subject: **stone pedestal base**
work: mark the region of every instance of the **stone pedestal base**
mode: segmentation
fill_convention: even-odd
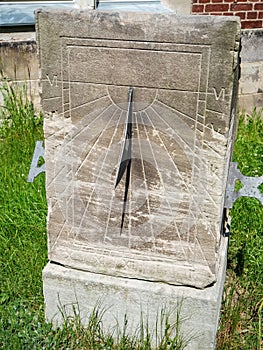
[[[222,238],[221,253],[220,251],[221,260],[217,283],[212,286],[202,290],[187,287],[167,285],[168,284],[132,279],[115,277],[81,271],[51,263],[47,264],[43,271],[44,293],[46,308],[46,321],[52,321],[54,325],[60,325],[63,321],[63,314],[73,315],[74,304],[80,312],[81,321],[85,324],[95,306],[100,303],[106,311],[103,317],[103,326],[112,333],[116,326],[122,331],[126,315],[128,320],[128,332],[133,335],[138,332],[140,323],[143,317],[144,326],[148,322],[149,329],[155,339],[156,320],[163,310],[170,314],[170,322],[176,321],[176,311],[181,304],[180,323],[182,336],[191,339],[186,349],[197,350],[203,350],[214,349],[225,274],[227,250],[227,238]]]

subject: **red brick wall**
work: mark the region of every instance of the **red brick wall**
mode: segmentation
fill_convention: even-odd
[[[220,15],[225,15],[229,16],[234,15],[239,16],[241,19],[242,28],[245,29],[263,28],[263,0],[192,0],[192,13],[195,14]]]

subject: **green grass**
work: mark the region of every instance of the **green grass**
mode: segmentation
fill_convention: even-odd
[[[42,289],[40,284],[41,278],[41,271],[47,261],[45,219],[46,215],[46,206],[44,176],[39,176],[33,184],[29,184],[26,180],[36,139],[43,139],[42,124],[42,116],[35,117],[33,105],[26,99],[24,90],[15,90],[4,82],[1,91],[4,97],[5,107],[1,109],[0,117],[3,121],[0,131],[0,264],[1,277],[0,282],[0,344],[5,348],[22,348],[18,346],[23,332],[28,333],[34,317],[43,307]],[[31,321],[27,326],[25,320]]]
[[[4,120],[0,129],[0,293],[0,347],[4,349],[61,349],[148,350],[153,349],[147,329],[142,329],[137,337],[128,337],[125,332],[125,323],[118,339],[114,341],[112,336],[104,333],[101,324],[101,317],[104,311],[100,308],[95,309],[91,316],[87,327],[83,327],[78,317],[67,319],[61,329],[54,330],[49,323],[45,323],[41,272],[47,261],[46,234],[46,206],[44,174],[40,174],[32,184],[26,182],[36,140],[43,140],[42,123],[42,116],[35,113],[32,103],[27,99],[25,90],[11,88],[5,81],[1,88],[5,100],[0,112],[0,117]],[[229,350],[233,349],[248,350],[260,350],[262,345],[263,289],[262,273],[263,261],[263,207],[256,200],[249,198],[239,198],[231,211],[232,220],[228,259],[228,268],[218,336],[217,350]],[[263,121],[256,112],[251,116],[241,116],[235,150],[234,161],[239,162],[239,167],[244,175],[255,176],[263,174]],[[171,320],[162,313],[163,336],[159,343],[158,350],[173,349],[183,349],[185,344],[178,328],[180,324],[179,308]]]
[[[263,312],[262,308],[263,300],[263,280],[262,276],[263,266],[263,206],[255,198],[240,198],[234,205],[230,213],[232,218],[229,242],[228,261],[228,266],[218,339],[218,344],[217,349],[224,350],[238,349],[247,350],[260,350],[263,348],[262,335],[262,320]],[[244,175],[249,176],[261,176],[263,172],[263,115],[262,111],[254,111],[253,116],[241,115],[239,121],[238,137],[235,144],[234,161],[238,162],[239,168]],[[262,192],[262,184],[260,188]]]

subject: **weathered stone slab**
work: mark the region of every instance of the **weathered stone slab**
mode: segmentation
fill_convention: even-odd
[[[144,330],[148,330],[153,346],[158,344],[164,332],[164,323],[161,328],[161,311],[165,312],[165,316],[169,316],[170,325],[176,324],[177,312],[179,313],[179,335],[186,346],[184,350],[215,350],[215,344],[221,300],[225,276],[227,245],[228,238],[224,237],[220,251],[221,262],[217,282],[209,288],[199,289],[182,286],[173,286],[162,283],[123,278],[86,272],[49,263],[43,271],[44,296],[46,303],[46,318],[52,321],[54,325],[61,325],[65,316],[74,316],[74,310],[79,310],[79,315],[83,324],[87,324],[90,316],[96,306],[101,306],[100,311],[105,310],[102,320],[104,330],[116,336],[117,330],[123,330],[126,318],[125,334],[140,336],[141,326],[144,325]]]
[[[48,227],[49,247],[49,259],[73,268],[108,275],[164,282],[175,285],[187,285],[203,288],[217,281],[218,261],[225,190],[234,124],[240,26],[237,18],[199,16],[177,17],[173,14],[110,13],[97,11],[83,12],[38,11],[37,16],[38,38],[42,88],[42,103],[46,116],[45,121],[47,194],[49,205]],[[126,207],[123,215],[123,205],[126,182],[124,177],[115,190],[115,183],[124,143],[128,102],[128,91],[131,86],[134,90],[133,105],[131,173]]]

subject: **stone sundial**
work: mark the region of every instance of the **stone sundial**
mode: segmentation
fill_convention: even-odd
[[[48,252],[49,262],[43,271],[43,287],[46,306],[46,319],[62,323],[60,309],[68,311],[75,301],[83,317],[103,298],[112,311],[103,318],[109,330],[116,322],[121,325],[126,316],[133,331],[143,322],[151,330],[155,328],[158,314],[165,305],[175,311],[183,298],[182,314],[189,320],[186,332],[193,329],[202,335],[191,340],[190,349],[212,349],[216,333],[226,262],[227,238],[224,234],[225,197],[232,197],[225,194],[236,124],[237,85],[239,70],[240,23],[238,18],[205,16],[177,16],[172,13],[153,13],[86,11],[59,11],[39,10],[36,15],[37,36],[41,71],[42,105],[44,112],[46,187],[48,203]]]
[[[46,180],[49,205],[48,230],[50,260],[74,268],[108,275],[163,282],[175,285],[187,285],[203,288],[216,282],[218,260],[217,252],[220,245],[225,190],[232,143],[232,133],[234,129],[233,74],[237,75],[239,38],[236,33],[238,25],[236,20],[201,19],[197,26],[196,19],[188,18],[195,29],[188,35],[189,23],[173,14],[145,14],[141,17],[134,13],[70,12],[75,19],[72,29],[67,26],[67,12],[39,11],[37,15],[38,36],[42,82],[42,104],[46,115],[45,122]],[[206,30],[212,23],[215,29],[211,32]],[[60,18],[58,26],[56,15]]]

